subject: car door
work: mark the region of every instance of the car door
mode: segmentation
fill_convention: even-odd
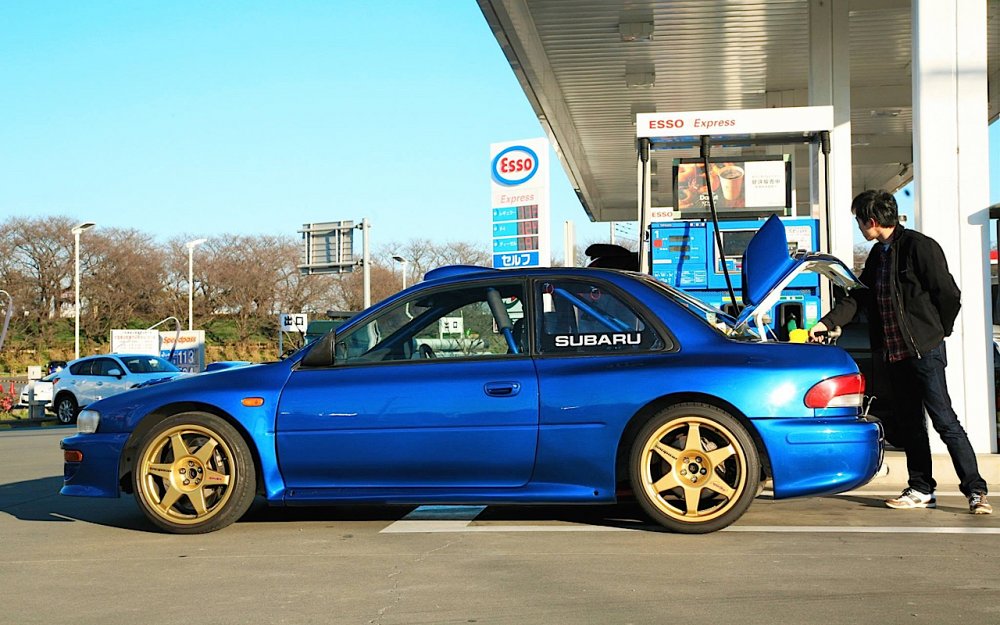
[[[524,288],[521,280],[420,291],[340,333],[322,338],[313,349],[334,353],[333,364],[310,352],[291,374],[279,401],[276,430],[279,465],[288,488],[360,487],[378,488],[517,487],[529,482],[535,458],[538,424],[538,390],[534,364],[526,349],[513,336],[513,322],[524,310]]]
[[[606,481],[613,472],[621,427],[651,399],[651,384],[662,384],[662,376],[671,374],[660,365],[653,380],[645,371],[663,360],[649,358],[650,354],[661,354],[675,348],[671,339],[652,325],[652,315],[645,314],[632,298],[603,280],[574,277],[552,277],[534,281],[536,363],[540,392],[540,421],[539,458],[535,478],[540,481],[592,484]]]
[[[130,383],[128,376],[130,371],[118,358],[108,357],[95,361],[92,371],[94,375],[95,396],[92,402],[126,391]],[[112,374],[115,370],[118,374]]]
[[[98,360],[92,358],[73,363],[69,369],[71,375],[65,377],[65,381],[62,386],[74,396],[78,405],[83,406],[91,403],[96,392],[95,382],[97,377],[92,374],[94,364]]]

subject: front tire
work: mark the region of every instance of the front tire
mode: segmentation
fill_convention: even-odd
[[[732,416],[710,405],[697,403],[685,403],[670,407],[653,416],[639,432],[633,444],[630,456],[630,478],[633,490],[641,506],[651,518],[672,531],[690,534],[709,533],[726,527],[742,516],[756,495],[760,479],[760,462],[756,448],[747,430]]]
[[[69,394],[63,394],[59,399],[56,405],[55,413],[60,423],[65,424],[71,424],[75,422],[79,411],[79,407],[75,397]]]
[[[140,508],[150,521],[163,531],[180,534],[206,533],[226,527],[240,518],[248,509],[254,498],[256,479],[253,462],[247,444],[237,430],[222,418],[208,413],[192,412],[172,416],[157,424],[141,441],[132,472],[135,497]]]

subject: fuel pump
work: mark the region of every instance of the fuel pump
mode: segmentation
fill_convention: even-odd
[[[636,126],[639,145],[640,196],[639,211],[640,232],[639,269],[732,315],[742,308],[740,271],[746,245],[770,214],[778,214],[785,227],[790,256],[801,250],[818,251],[822,224],[828,225],[830,131],[833,121],[832,107],[797,107],[789,108],[638,114]],[[768,317],[772,338],[779,340],[801,339],[801,331],[819,321],[822,296],[818,274],[802,274],[787,285]],[[822,177],[811,178],[809,183],[823,185],[822,193],[809,193],[820,204],[801,216],[795,201],[793,157],[785,154],[743,155],[744,148],[807,144],[811,160],[822,163]],[[667,149],[688,157],[673,159],[673,205],[667,208],[653,208],[650,179],[652,154]]]

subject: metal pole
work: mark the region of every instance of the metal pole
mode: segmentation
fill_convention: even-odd
[[[79,351],[80,343],[79,339],[80,321],[80,291],[79,284],[80,280],[79,273],[79,255],[80,235],[81,231],[75,227],[73,231],[75,243],[74,246],[75,253],[74,288],[75,294],[74,305],[75,327],[74,360],[79,359]]]
[[[91,228],[95,225],[93,222],[84,222],[72,228],[71,232],[74,236],[74,288],[75,294],[74,305],[75,331],[74,354],[74,360],[79,358],[80,300],[80,262],[79,258],[80,236],[82,232]]]
[[[370,267],[369,244],[369,230],[370,226],[366,217],[362,219],[363,246],[363,274],[364,296],[364,309],[371,307],[371,276]]]
[[[204,238],[189,241],[185,244],[189,253],[189,264],[188,281],[189,285],[188,310],[189,331],[193,330],[193,250],[198,246],[208,240]]]
[[[188,303],[188,311],[189,331],[193,330],[193,252],[194,246],[188,246],[189,258],[189,265],[188,280],[189,284]]]

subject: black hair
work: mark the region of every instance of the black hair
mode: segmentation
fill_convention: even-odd
[[[852,202],[851,210],[859,220],[865,223],[872,219],[881,227],[895,227],[899,224],[898,206],[892,194],[879,189],[870,189],[862,192],[856,196]]]

